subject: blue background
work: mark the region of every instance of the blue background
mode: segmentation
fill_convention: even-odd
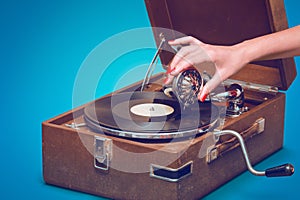
[[[43,181],[42,175],[41,122],[71,109],[73,86],[77,72],[85,58],[100,42],[117,33],[134,28],[150,26],[143,0],[133,0],[127,1],[117,0],[111,1],[89,0],[85,1],[73,0],[55,0],[49,1],[43,0],[12,0],[0,2],[0,54],[1,76],[0,80],[1,94],[1,126],[0,153],[1,157],[0,174],[0,199],[100,199],[94,196],[47,185]],[[280,151],[259,164],[255,167],[261,169],[291,161],[297,169],[293,177],[269,179],[262,177],[255,177],[246,172],[209,195],[204,199],[281,199],[285,198],[294,199],[299,198],[299,189],[300,175],[298,171],[300,169],[299,148],[300,135],[299,128],[299,115],[300,111],[298,103],[300,85],[299,76],[287,92],[287,99],[284,148]],[[300,24],[300,2],[296,0],[285,0],[286,8],[290,27]],[[147,54],[136,59],[151,59],[152,53]],[[296,58],[298,72],[300,65],[300,59]],[[130,64],[131,60],[127,60],[123,65]],[[96,95],[102,95],[101,90]]]

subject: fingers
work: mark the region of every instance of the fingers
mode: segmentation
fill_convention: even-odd
[[[202,42],[201,42],[195,38],[191,36],[188,36],[180,38],[173,40],[171,40],[167,43],[170,43],[168,44],[172,46],[175,45],[185,45],[198,44],[202,44]]]
[[[175,76],[177,75],[184,70],[192,66],[193,66],[193,61],[190,59],[188,58],[191,56],[187,56],[184,58],[180,59],[180,60],[176,65],[176,66],[171,72],[172,75]]]
[[[174,67],[177,70],[173,72],[176,73],[172,75],[174,75],[178,74],[183,69],[189,65],[192,65],[199,62],[202,62],[205,57],[206,60],[210,60],[209,59],[204,49],[204,46],[202,46],[203,43],[198,40],[197,39],[190,36],[180,38],[169,42],[170,45],[184,45],[177,53],[174,57],[169,65],[172,71]]]
[[[199,44],[204,44],[198,40],[197,39],[190,36],[188,36],[169,41],[168,43],[173,46],[178,45],[184,45],[177,53],[172,60],[168,67],[168,69],[166,73],[166,78],[164,81],[165,84],[170,84],[174,78],[176,76],[182,71],[186,69],[191,66],[193,66],[196,60],[200,61],[199,60],[199,57],[201,57],[201,53],[199,56]]]
[[[178,74],[191,66],[193,66],[193,64],[190,58],[194,56],[194,54],[190,54],[185,57],[187,58],[181,58],[176,65],[169,65],[166,74],[167,77],[164,82],[166,84],[170,84],[175,76],[179,75]],[[175,66],[177,67],[172,67]]]
[[[209,93],[209,91],[207,87],[206,88],[206,84],[201,91],[200,91],[198,95],[198,99],[202,102],[204,102],[207,97]]]
[[[169,65],[166,74],[167,77],[164,82],[166,84],[170,84],[175,76],[176,76],[182,71],[187,68],[191,66],[193,64],[188,60],[190,60],[189,58],[192,52],[190,46],[186,46],[188,47],[183,47],[174,57],[171,63]]]
[[[212,78],[212,79],[208,81],[200,91],[198,95],[198,99],[202,102],[204,102],[209,93],[221,84],[222,80],[220,75],[218,74],[220,73],[215,73],[215,74]]]
[[[176,68],[171,69],[170,66],[169,66],[166,73],[166,77],[164,81],[164,84],[168,85],[169,84],[172,82],[175,76],[171,75],[172,71]]]
[[[177,53],[168,67],[167,76],[165,83],[168,84],[182,71],[189,67],[194,65],[198,65],[205,62],[210,62],[215,64],[211,58],[211,54],[209,57],[208,52],[212,53],[213,47],[210,45],[205,44],[195,38],[191,37],[192,36],[188,36],[173,40],[168,42],[171,46],[180,45],[184,45]],[[203,102],[211,91],[215,89],[222,81],[220,74],[226,79],[226,73],[219,69],[222,69],[217,67],[215,74],[212,79],[205,84],[200,90],[198,95],[198,99]]]
[[[171,69],[173,74],[171,75],[176,75],[186,68],[195,64],[195,62],[200,61],[201,61],[201,53],[199,53],[199,47],[195,45],[189,45],[191,46],[186,46],[182,48],[181,49],[174,57],[172,61],[169,66],[170,66]]]
[[[186,55],[190,53],[190,49],[189,46],[185,46],[187,47],[182,47],[174,57],[169,65],[171,68],[172,69],[177,67],[178,63],[182,61]]]

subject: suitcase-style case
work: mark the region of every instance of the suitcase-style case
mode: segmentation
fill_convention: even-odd
[[[220,137],[217,143],[210,142],[212,134],[208,133],[191,139],[182,139],[170,142],[162,142],[158,140],[145,141],[98,133],[87,126],[80,126],[80,123],[85,123],[84,110],[87,104],[43,122],[42,127],[43,172],[45,183],[115,199],[196,199],[200,198],[244,172],[247,168],[238,140],[234,137],[225,135]],[[283,0],[231,0],[227,1],[215,0],[145,0],[146,5],[152,26],[173,29],[188,35],[192,35],[207,43],[225,45],[230,45],[247,39],[282,30],[287,28],[287,23]],[[284,117],[285,107],[285,94],[277,90],[287,90],[296,76],[295,62],[291,58],[250,64],[227,81],[241,84],[245,91],[245,103],[250,109],[235,118],[226,117],[223,129],[238,131],[245,141],[251,164],[255,164],[282,148],[283,144]],[[151,81],[162,85],[163,74],[153,76]],[[120,89],[117,93],[131,91],[142,82]],[[167,64],[170,58],[161,54],[161,60],[163,64]],[[159,33],[153,28],[155,38],[159,44]]]

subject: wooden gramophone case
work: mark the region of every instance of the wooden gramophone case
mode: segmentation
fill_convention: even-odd
[[[49,184],[115,199],[197,199],[202,197],[239,175],[247,169],[242,153],[237,142],[231,137],[221,137],[218,143],[214,146],[207,146],[206,156],[199,156],[199,152],[207,135],[205,134],[190,140],[186,149],[186,141],[182,140],[170,143],[156,142],[146,142],[98,133],[87,127],[77,127],[73,123],[84,122],[83,115],[84,105],[42,123],[43,174],[45,182]],[[204,42],[212,44],[229,45],[237,43],[247,39],[282,30],[288,28],[283,0],[230,0],[226,1],[218,0],[145,0],[150,20],[153,27],[161,27],[175,30],[198,38]],[[223,128],[237,131],[241,133],[245,139],[251,163],[255,164],[283,147],[283,139],[285,104],[285,93],[272,90],[277,87],[279,91],[287,90],[295,78],[296,72],[294,60],[290,58],[250,64],[231,78],[245,84],[245,93],[246,103],[250,110],[235,118],[226,118]],[[152,78],[153,82],[161,83],[164,75],[160,74]],[[131,91],[140,82],[122,89],[117,92]],[[260,84],[264,89],[249,89],[251,85]],[[161,56],[162,63],[168,63],[170,58]],[[159,33],[153,29],[158,44]],[[166,160],[173,160],[167,166],[163,165]],[[127,170],[118,169],[118,166],[124,166]],[[128,156],[124,156],[123,151],[129,152]],[[136,168],[136,173],[131,172]],[[134,156],[138,154],[143,156]]]

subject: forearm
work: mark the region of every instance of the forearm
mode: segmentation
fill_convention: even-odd
[[[245,59],[245,64],[253,61],[266,60],[296,56],[300,55],[300,26],[295,26],[297,27],[292,28],[279,32],[248,40],[234,46],[233,47],[240,51],[243,56],[243,59]]]
[[[237,72],[250,62],[254,61],[290,57],[300,55],[300,26],[299,26],[283,31],[251,39],[232,46],[217,46],[203,43],[195,38],[191,37],[187,37],[179,38],[173,41],[169,41],[169,45],[184,45],[175,56],[169,66],[167,71],[168,77],[165,81],[165,84],[170,84],[174,77],[191,65],[198,66],[200,71],[201,69],[202,63],[209,62],[214,64],[215,72],[211,80],[206,83],[200,92],[198,97],[201,101],[205,100],[206,96],[222,82]]]

